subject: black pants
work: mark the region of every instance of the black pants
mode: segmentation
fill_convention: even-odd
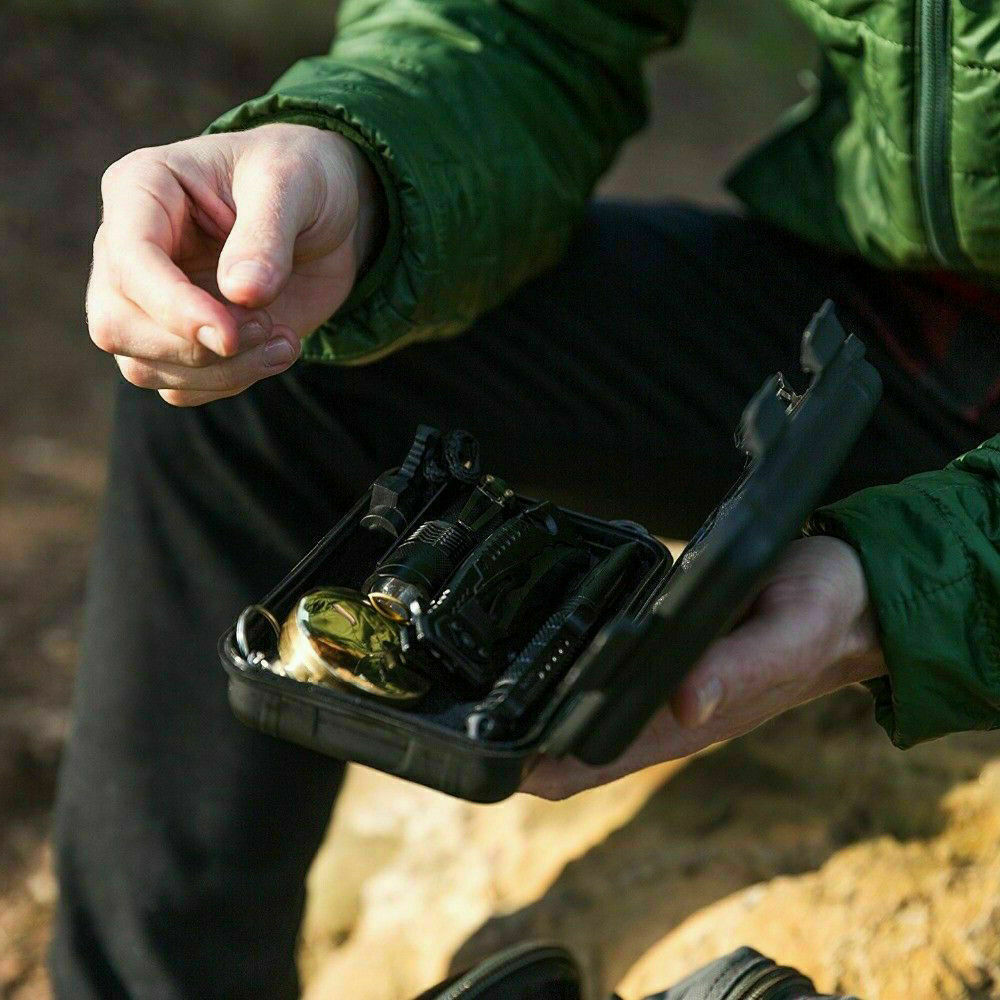
[[[153,393],[122,386],[117,403],[107,500],[90,582],[83,657],[78,676],[75,723],[61,772],[54,840],[61,890],[51,964],[57,995],[66,1000],[293,997],[298,989],[292,953],[303,904],[305,873],[327,825],[343,765],[244,729],[229,712],[214,642],[243,606],[263,594],[383,469],[399,461],[418,422],[469,429],[482,441],[485,465],[530,493],[681,536],[692,531],[739,470],[732,435],[743,405],[770,372],[796,370],[799,332],[825,297],[834,297],[853,318],[886,382],[886,399],[836,487],[837,494],[938,466],[977,442],[975,430],[939,410],[885,356],[859,316],[877,315],[905,339],[897,306],[881,294],[878,273],[803,245],[757,222],[683,207],[604,205],[593,209],[565,259],[458,340],[408,349],[370,367],[343,369],[303,365],[231,399],[190,411],[169,408]]]

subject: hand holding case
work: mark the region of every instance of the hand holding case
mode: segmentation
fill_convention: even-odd
[[[815,316],[803,337],[801,363],[811,382],[801,396],[790,391],[779,374],[771,377],[745,409],[738,440],[748,457],[747,471],[673,564],[665,547],[640,526],[627,521],[609,522],[564,511],[582,537],[601,551],[632,541],[642,549],[642,567],[609,620],[563,677],[525,733],[507,741],[474,740],[443,715],[414,713],[352,693],[295,681],[263,669],[253,652],[274,645],[273,631],[300,594],[317,585],[340,584],[368,577],[380,555],[361,523],[370,513],[376,484],[271,593],[247,611],[220,639],[219,652],[229,676],[229,700],[238,717],[250,726],[328,754],[367,765],[475,802],[499,801],[517,790],[540,754],[571,754],[592,765],[610,762],[630,744],[715,638],[728,630],[759,589],[779,552],[797,535],[876,407],[882,387],[858,340],[845,335],[829,302]],[[435,516],[445,499],[437,493],[417,517]],[[536,501],[517,498],[526,507]]]

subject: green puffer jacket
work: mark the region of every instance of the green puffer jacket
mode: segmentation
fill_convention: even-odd
[[[345,0],[332,52],[297,64],[266,94],[221,117],[210,130],[235,130],[279,120],[335,129],[365,149],[385,188],[390,218],[385,246],[338,315],[307,339],[304,358],[346,364],[369,361],[408,343],[457,334],[560,255],[594,185],[626,138],[644,123],[646,111],[641,65],[646,54],[680,41],[692,0]],[[809,101],[792,111],[776,136],[736,170],[730,186],[751,210],[811,240],[857,252],[887,266],[940,266],[997,275],[1000,261],[1000,0],[787,0],[818,36],[824,55],[823,85]],[[1000,438],[938,472],[860,494],[824,510],[817,523],[851,541],[861,551],[878,616],[891,679],[875,686],[879,719],[901,747],[957,729],[1000,727]]]

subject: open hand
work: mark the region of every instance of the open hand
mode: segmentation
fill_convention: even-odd
[[[347,297],[360,266],[372,248],[378,229],[378,182],[360,149],[337,134],[303,125],[273,124],[238,133],[204,136],[131,153],[111,166],[102,178],[103,220],[96,237],[87,304],[89,332],[97,347],[115,355],[124,377],[135,385],[156,390],[172,405],[193,405],[236,394],[258,380],[287,369],[299,355],[301,339],[330,317]]]
[[[542,759],[522,790],[547,798],[562,798],[651,765],[690,754],[722,740],[741,735],[786,710],[855,682],[869,679],[885,672],[860,561],[852,547],[833,537],[817,536],[796,541],[788,547],[747,616],[731,633],[713,644],[666,707],[660,711],[621,758],[604,768],[591,768],[573,759]]]

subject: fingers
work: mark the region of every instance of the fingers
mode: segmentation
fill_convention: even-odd
[[[141,388],[208,392],[214,399],[221,395],[239,391],[261,379],[283,372],[297,359],[301,343],[289,328],[277,326],[272,329],[270,338],[259,346],[243,352],[234,357],[201,367],[192,367],[161,361],[150,361],[123,356],[117,358],[120,370],[127,381]]]
[[[105,216],[95,244],[95,296],[118,292],[139,307],[156,325],[191,344],[197,343],[222,356],[232,355],[239,348],[235,321],[223,304],[192,283],[171,257],[179,253],[191,224],[186,192],[170,169],[150,150],[124,158],[106,172],[102,185]]]
[[[357,185],[344,139],[330,142],[328,133],[303,126],[273,125],[232,136],[203,137],[130,154],[109,168],[103,180],[104,218],[94,244],[94,262],[87,295],[88,324],[94,344],[115,356],[125,377],[136,385],[151,388],[175,405],[191,405],[232,393],[290,366],[298,356],[301,337],[339,305],[350,286],[349,266],[333,256],[356,225]],[[297,239],[301,237],[298,262],[307,269],[298,286],[288,289]]]
[[[557,759],[542,757],[519,789],[521,792],[552,801],[564,800],[584,790],[612,782],[627,772],[621,772],[616,768],[592,768],[573,758]]]
[[[234,168],[232,194],[236,207],[236,220],[220,255],[218,270],[218,285],[224,296],[231,301],[251,308],[269,305],[277,296],[291,275],[296,238],[315,220],[324,198],[325,184],[321,173],[303,156],[281,152],[272,145],[264,145],[240,158]]]
[[[194,390],[168,389],[157,390],[159,396],[170,405],[178,407],[190,407],[199,406],[222,399],[238,395],[244,390],[242,388],[221,392],[217,392]]]
[[[654,754],[638,757],[634,754],[627,754],[612,764],[600,767],[589,766],[571,757],[557,759],[543,756],[518,791],[549,800],[562,800],[589,789],[610,783],[646,767],[663,762],[663,758],[658,758]]]
[[[813,688],[816,679],[812,661],[822,659],[824,622],[806,606],[792,613],[785,609],[763,613],[755,613],[729,635],[715,642],[671,699],[671,707],[678,722],[685,727],[701,727],[720,716],[740,716],[742,724],[756,723],[818,694]]]
[[[726,697],[731,702],[735,696],[734,685],[739,680],[734,675],[733,664],[744,662],[747,651],[742,637],[734,639],[735,634],[716,641],[670,700],[675,718],[683,727],[696,728],[707,724],[716,713]]]
[[[191,341],[172,335],[154,322],[133,303],[117,294],[109,299],[100,299],[88,308],[88,321],[91,338],[100,349],[110,354],[126,356],[152,362],[164,362],[191,367],[200,367],[220,362],[220,356],[196,341]],[[265,310],[241,315],[237,331],[239,351],[243,352],[264,343],[270,335],[272,325],[270,317]]]
[[[119,283],[121,294],[143,310],[156,325],[189,344],[199,344],[221,357],[231,356],[239,350],[239,339],[235,322],[223,304],[192,283],[161,249],[148,242],[134,243],[131,259],[121,267]]]

